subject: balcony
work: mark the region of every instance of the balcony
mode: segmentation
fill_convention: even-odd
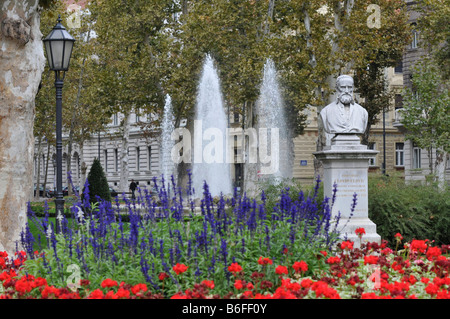
[[[402,114],[403,112],[403,108],[399,108],[395,110],[395,116],[392,123],[393,127],[394,127],[401,132],[404,132],[405,130],[405,129],[402,123],[401,123],[403,118]]]

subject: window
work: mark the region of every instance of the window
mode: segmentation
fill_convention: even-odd
[[[151,146],[148,146],[147,151],[148,166],[148,170],[152,171],[151,170],[151,159],[152,151]]]
[[[413,144],[413,169],[417,169],[421,168],[421,150],[414,142]]]
[[[108,172],[108,151],[106,150],[104,150],[104,162],[105,172]]]
[[[118,172],[119,170],[119,164],[118,149],[114,149],[114,153],[115,165],[115,171]]]
[[[416,25],[414,22],[412,25],[413,30],[412,31],[412,36],[411,49],[417,49],[418,47],[418,31],[416,29]]]
[[[403,70],[403,61],[401,60],[399,60],[394,68],[394,72],[397,73],[401,73],[403,72],[402,68]]]
[[[138,147],[136,147],[136,171],[139,171],[140,169],[140,148]]]
[[[369,166],[375,166],[376,164],[376,157],[374,157],[369,159]],[[375,147],[375,142],[369,142],[368,147],[369,150],[373,150],[377,149]]]
[[[113,116],[113,125],[116,126],[119,124],[118,121],[118,115],[116,112]]]
[[[396,143],[396,156],[395,165],[398,166],[404,166],[404,143]]]
[[[234,123],[239,123],[239,113],[238,112],[234,112]]]
[[[403,98],[401,94],[395,94],[395,109],[398,109],[403,108]]]

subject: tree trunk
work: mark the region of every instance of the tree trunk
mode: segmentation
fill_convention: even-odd
[[[441,191],[446,189],[445,188],[446,182],[445,178],[446,164],[447,160],[448,152],[446,152],[441,148],[442,149],[438,149],[436,153],[435,170],[436,173],[438,186]]]
[[[33,125],[35,110],[35,97],[37,93],[45,63],[40,25],[40,17],[38,11],[38,1],[15,0],[17,1],[1,1],[2,13],[0,20],[1,29],[0,36],[0,176],[0,251],[7,251],[10,255],[16,251],[16,243],[20,238],[20,233],[24,227],[27,219],[26,212],[30,191],[33,186],[33,160],[34,146]]]
[[[40,196],[39,188],[40,184],[40,175],[42,148],[42,138],[39,138],[38,145],[38,150],[36,160],[37,158],[37,167],[35,188],[34,199],[36,201],[38,201]]]
[[[51,145],[50,145],[47,140],[47,155],[45,163],[45,172],[43,186],[44,192],[43,194],[45,198],[46,196],[46,187],[48,176],[49,159],[50,157],[50,149]]]
[[[87,167],[84,156],[84,141],[82,141],[79,143],[80,153],[80,159],[81,167],[80,171],[81,175],[79,179],[79,182],[80,196],[83,191],[86,180]]]
[[[123,134],[122,138],[121,157],[120,179],[119,186],[120,192],[128,192],[128,180],[129,170],[128,165],[129,159],[128,154],[129,140],[129,136],[131,123],[129,114],[125,114],[123,121]]]

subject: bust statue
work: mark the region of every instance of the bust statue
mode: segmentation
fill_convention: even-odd
[[[328,105],[319,113],[326,133],[331,134],[348,133],[363,134],[367,126],[368,116],[367,111],[361,106],[356,103],[353,98],[353,86],[354,82],[352,77],[348,75],[340,75],[336,81],[336,88],[338,95],[336,100]]]

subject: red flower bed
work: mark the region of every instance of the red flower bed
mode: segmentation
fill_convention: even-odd
[[[245,269],[237,263],[230,264],[228,270],[232,275],[229,294],[219,295],[214,292],[215,285],[213,281],[205,280],[168,297],[161,293],[153,293],[145,282],[133,285],[107,278],[101,282],[100,287],[91,287],[89,280],[82,279],[76,288],[50,286],[45,278],[24,274],[21,270],[26,257],[25,252],[18,252],[12,259],[4,252],[0,252],[0,299],[114,299],[161,299],[165,298],[178,299],[224,299],[228,298],[245,299],[290,299],[313,298],[342,299],[397,299],[401,298],[416,299],[450,299],[450,269],[449,246],[434,247],[429,240],[413,240],[398,251],[388,248],[384,242],[380,245],[376,243],[362,243],[360,248],[354,248],[354,242],[344,241],[338,245],[338,249],[329,256],[327,252],[321,252],[316,258],[325,258],[329,268],[325,271],[315,273],[313,277],[303,277],[310,267],[305,261],[297,261],[290,265],[277,265],[268,257],[260,257],[257,263],[263,267],[263,272]],[[180,279],[190,266],[177,263],[172,270]],[[170,275],[166,273],[160,273],[158,277],[163,290],[165,281]],[[268,272],[275,273],[278,280],[268,280]],[[252,271],[251,280],[244,279],[244,273]],[[360,238],[365,234],[364,229],[357,229],[357,233]],[[399,233],[397,239],[399,244],[402,239]]]

